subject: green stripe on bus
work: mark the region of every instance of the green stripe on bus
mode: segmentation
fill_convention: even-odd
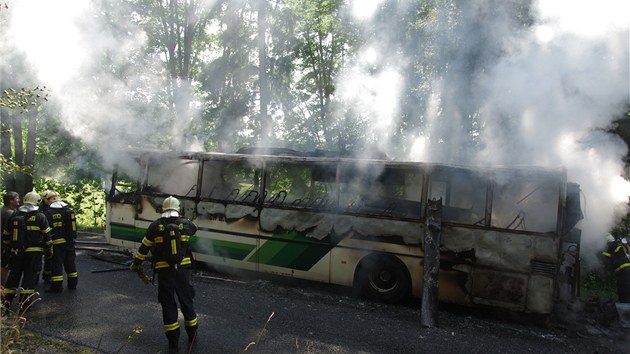
[[[294,241],[299,239],[299,233],[295,232],[288,232],[290,233],[278,234],[274,234],[270,239],[265,242],[257,252],[259,261],[262,264],[276,265],[277,261],[273,264],[271,262],[274,257],[279,254],[282,254],[283,248],[289,244],[284,240],[290,240]],[[285,254],[285,257],[292,255]],[[281,263],[289,263],[285,261]]]
[[[317,242],[311,238],[307,238],[301,233],[293,231],[285,234],[275,234],[272,239],[265,242],[257,252],[258,262],[263,264],[305,271],[310,269],[327,254],[333,247],[327,242]]]
[[[290,268],[305,271],[309,270],[326,255],[332,250],[332,246],[328,245],[313,245],[306,249],[305,249],[303,253],[296,257],[296,259],[290,264]]]
[[[329,253],[333,246],[328,241],[317,241],[312,238],[307,238],[300,232],[293,231],[288,233],[274,234],[272,238],[263,243],[262,247],[251,257],[246,261],[298,270],[307,271]],[[244,261],[256,246],[252,244],[241,243],[221,240],[214,240],[193,236],[190,240],[191,249],[195,252],[220,257]],[[144,235],[145,229],[115,225],[111,225],[111,233],[113,238],[140,243]]]
[[[209,255],[239,260],[244,260],[247,255],[256,247],[254,244],[247,244],[228,241],[207,239],[193,236],[191,239],[190,244],[193,251]]]
[[[138,229],[134,227],[123,226],[111,224],[110,226],[111,232],[111,237],[117,239],[128,241],[136,242],[140,243],[144,236],[145,229]]]

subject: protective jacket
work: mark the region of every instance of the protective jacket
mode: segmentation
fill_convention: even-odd
[[[44,252],[44,249],[49,249],[52,244],[50,233],[51,229],[44,214],[38,210],[31,210],[27,211],[21,208],[12,215],[9,221],[8,229],[10,250],[11,254],[20,254],[23,252]],[[21,217],[24,221],[24,229],[20,229],[20,225],[17,219]],[[22,247],[15,247],[18,242],[23,242]],[[23,237],[23,241],[18,239]]]
[[[630,256],[629,252],[624,244],[621,239],[616,239],[608,243],[607,250],[601,254],[608,259],[611,265],[615,272],[619,272],[623,269],[630,267]]]
[[[152,251],[154,259],[154,269],[157,270],[170,267],[164,254],[162,245],[167,238],[167,234],[166,225],[173,224],[177,225],[180,231],[181,239],[181,246],[184,257],[178,266],[188,266],[192,264],[191,259],[191,253],[189,245],[190,237],[196,233],[197,227],[191,221],[186,218],[180,217],[162,217],[153,222],[148,228],[142,241],[142,243],[137,252],[134,261],[135,265],[140,265],[145,259],[150,250]]]
[[[67,243],[74,244],[77,236],[76,229],[76,218],[74,212],[66,206],[62,207],[50,207],[46,209],[45,213],[47,217],[51,228],[51,237],[53,245]]]
[[[623,239],[616,239],[608,243],[607,251],[602,252],[602,254],[608,261],[610,267],[614,270],[617,286],[617,291],[619,302],[624,303],[630,303],[630,250],[628,250],[628,242],[626,237],[626,243],[623,242]]]

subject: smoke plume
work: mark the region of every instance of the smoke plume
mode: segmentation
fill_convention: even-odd
[[[364,57],[350,68],[340,83],[341,90],[354,98],[356,105],[371,121],[378,146],[387,148],[394,132],[382,128],[398,125],[391,123],[407,112],[414,123],[399,137],[410,143],[405,158],[418,161],[441,162],[469,165],[535,165],[552,167],[565,166],[570,180],[580,184],[585,218],[581,223],[584,254],[588,259],[604,246],[604,236],[626,210],[630,186],[621,176],[625,174],[623,160],[628,149],[621,140],[606,132],[614,120],[622,117],[630,102],[629,85],[629,32],[627,15],[630,11],[628,1],[533,1],[529,12],[522,11],[527,2],[482,0],[458,2],[456,9],[447,2],[438,3],[435,16],[428,16],[430,24],[419,30],[426,42],[408,40],[395,22],[411,10],[418,11],[417,2],[398,2],[397,7],[386,1],[373,0],[363,7],[364,1],[354,0],[351,9],[364,26],[383,29],[367,43]],[[411,57],[423,53],[426,67],[438,68],[435,75],[415,77],[417,81],[409,85]],[[407,102],[408,108],[398,106],[405,87],[414,87],[419,92],[417,102]],[[379,10],[397,14],[379,18]]]
[[[359,59],[346,69],[337,84],[336,98],[360,116],[371,144],[399,159],[472,165],[517,165],[566,166],[570,180],[581,184],[586,219],[582,223],[584,246],[603,246],[603,236],[624,211],[630,187],[621,177],[627,146],[606,132],[613,120],[620,118],[629,103],[628,14],[630,10],[628,0],[578,1],[543,0],[531,3],[518,1],[481,0],[445,2],[437,1],[431,9],[416,1],[348,0],[348,10],[360,24],[366,43],[360,51]],[[0,15],[9,17],[2,47],[21,53],[38,76],[38,82],[51,88],[51,99],[60,107],[64,128],[101,152],[105,165],[117,162],[119,150],[131,145],[166,147],[172,142],[158,140],[158,132],[166,130],[179,139],[185,140],[177,130],[184,123],[166,115],[166,75],[158,56],[144,56],[149,38],[135,23],[124,2],[101,2],[111,7],[104,13],[90,2],[29,0],[9,2],[10,9]],[[426,22],[416,24],[415,36],[406,36],[404,19],[427,10]],[[415,62],[422,52],[422,66]],[[394,140],[402,143],[392,148]]]

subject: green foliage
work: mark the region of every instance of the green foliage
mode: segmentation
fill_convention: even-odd
[[[620,118],[614,121],[612,125],[609,130],[609,132],[618,135],[629,147],[630,145],[630,110]]]
[[[32,170],[29,166],[20,166],[18,165],[10,159],[5,158],[4,155],[0,154],[0,170],[1,170],[5,173],[11,173],[9,174],[19,173],[30,174]]]
[[[582,299],[599,298],[616,298],[616,286],[615,277],[611,273],[592,271],[587,273],[583,274],[581,281],[581,295]]]
[[[72,184],[67,184],[51,178],[35,179],[35,190],[41,193],[46,190],[53,190],[60,193],[62,200],[70,205],[75,212],[77,219],[77,224],[80,229],[99,229],[103,227],[105,223],[105,193],[102,187],[102,181],[91,179],[84,179]]]
[[[4,108],[26,110],[41,103],[41,100],[48,101],[48,89],[44,86],[37,86],[32,89],[21,88],[17,90],[11,88],[3,91],[0,95],[0,107],[6,107]]]

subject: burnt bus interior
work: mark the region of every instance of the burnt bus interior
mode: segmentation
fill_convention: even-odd
[[[236,159],[221,155],[205,160],[201,154],[167,157],[161,155],[141,161],[142,171],[117,171],[109,195],[111,201],[121,201],[137,193],[147,193],[157,198],[173,195],[177,197],[240,204],[321,210],[377,217],[425,220],[422,200],[443,198],[443,222],[480,227],[516,230],[541,233],[566,233],[582,218],[579,196],[579,186],[557,178],[557,171],[522,169],[470,169],[450,166],[378,161],[361,162],[341,159],[310,159],[280,156],[270,160],[242,157]],[[563,199],[567,199],[566,208],[558,208]],[[564,230],[557,230],[558,225],[564,225]],[[568,190],[561,190],[565,184]],[[568,215],[557,215],[562,212]]]
[[[192,219],[198,218],[200,213],[219,214],[227,220],[251,216],[260,218],[260,228],[269,232],[311,229],[318,228],[296,224],[306,219],[264,221],[262,215],[270,215],[273,209],[280,220],[282,210],[307,212],[311,215],[322,214],[396,221],[419,226],[415,234],[393,228],[368,230],[362,235],[363,239],[388,239],[393,243],[422,247],[426,201],[442,198],[443,249],[446,267],[453,267],[446,254],[474,254],[461,262],[470,265],[470,258],[474,258],[477,265],[488,268],[506,268],[513,272],[538,273],[554,279],[564,277],[564,292],[568,297],[577,295],[578,279],[579,230],[575,227],[582,217],[579,185],[566,182],[564,169],[520,168],[472,168],[447,165],[331,157],[281,151],[278,155],[142,152],[135,155],[135,167],[126,168],[121,165],[114,174],[108,199],[112,203],[133,204],[140,209],[139,197],[148,196],[155,210],[159,211],[162,200],[171,195],[182,199],[183,214]],[[558,250],[548,255],[533,255],[517,265],[509,264],[512,260],[497,261],[493,250],[482,249],[483,244],[471,243],[470,238],[482,239],[489,233],[495,237],[509,235],[506,240],[521,242],[512,235],[534,236],[539,240],[548,240]],[[466,296],[471,297],[476,288],[480,294],[489,289],[482,276],[478,276],[476,284],[467,284]],[[308,234],[317,239],[326,239],[337,224],[323,231],[314,231]],[[566,255],[570,246],[574,259],[568,264]],[[526,280],[519,280],[523,289],[528,285]],[[525,295],[521,294],[517,301],[522,305]],[[502,295],[488,294],[485,299]],[[488,301],[491,305],[504,299]]]

